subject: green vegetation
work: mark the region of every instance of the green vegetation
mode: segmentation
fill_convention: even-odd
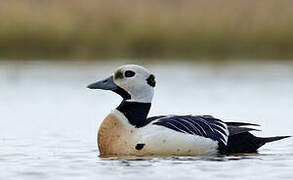
[[[90,58],[94,59],[101,58],[199,58],[270,58],[293,59],[293,1],[287,0],[248,0],[242,1],[228,0],[224,1],[220,0],[209,1],[205,0],[189,0],[183,1],[173,0],[61,0],[11,0],[7,1],[0,1],[0,58],[34,58]]]

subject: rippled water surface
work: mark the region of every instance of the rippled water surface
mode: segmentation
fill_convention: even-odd
[[[132,159],[103,159],[98,157],[99,153],[96,146],[96,135],[99,124],[108,113],[120,103],[120,97],[110,92],[87,90],[86,85],[94,81],[108,76],[116,67],[128,62],[117,61],[106,63],[80,62],[11,62],[1,60],[0,66],[0,179],[30,179],[153,179],[157,178],[180,179],[229,179],[293,179],[293,138],[288,139],[266,145],[260,149],[258,154],[250,154],[233,156],[205,157],[183,157]],[[156,74],[157,84],[151,115],[166,114],[210,114],[227,121],[243,121],[262,124],[262,132],[255,132],[259,136],[293,135],[293,63],[275,61],[250,63],[245,62],[229,63],[190,63],[180,61],[161,64],[157,63],[149,64],[141,63]]]

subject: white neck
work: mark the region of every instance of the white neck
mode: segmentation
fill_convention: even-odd
[[[125,100],[129,102],[134,102],[147,103],[151,103],[153,96],[152,95],[150,96],[140,96],[142,97],[137,96],[135,97],[131,96],[131,99]]]
[[[138,91],[127,92],[130,94],[131,98],[131,99],[126,100],[129,102],[136,102],[147,103],[151,103],[154,93],[154,89],[152,88],[146,88],[146,89]],[[127,89],[126,91],[128,91]]]

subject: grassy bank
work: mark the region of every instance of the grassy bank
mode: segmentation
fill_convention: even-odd
[[[7,58],[124,58],[128,57],[135,58],[151,57],[156,58],[200,58],[204,57],[211,58],[268,58],[293,59],[293,1],[261,0],[257,1],[253,0],[239,1],[228,0],[224,1],[220,0],[211,1],[201,0],[190,1],[164,0],[149,0],[145,1],[131,0],[126,1],[121,0],[43,0],[12,0],[8,1],[0,1],[0,58]]]

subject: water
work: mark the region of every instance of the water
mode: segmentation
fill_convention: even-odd
[[[96,134],[100,121],[121,101],[120,97],[110,92],[89,90],[84,87],[90,83],[107,76],[117,67],[127,62],[117,61],[105,63],[83,62],[18,62],[0,61],[0,179],[83,179],[153,179],[157,178],[180,179],[210,178],[215,179],[293,179],[293,138],[266,145],[260,149],[258,154],[232,156],[206,157],[183,157],[132,159],[117,159],[111,160],[98,157],[99,153],[96,146]],[[262,124],[262,132],[255,132],[260,136],[293,135],[293,62],[264,62],[248,63],[243,61],[235,63],[205,63],[171,62],[167,64],[151,63],[153,64],[140,63],[153,71],[156,76],[157,84],[151,115],[166,114],[210,114],[228,121],[244,121]]]

